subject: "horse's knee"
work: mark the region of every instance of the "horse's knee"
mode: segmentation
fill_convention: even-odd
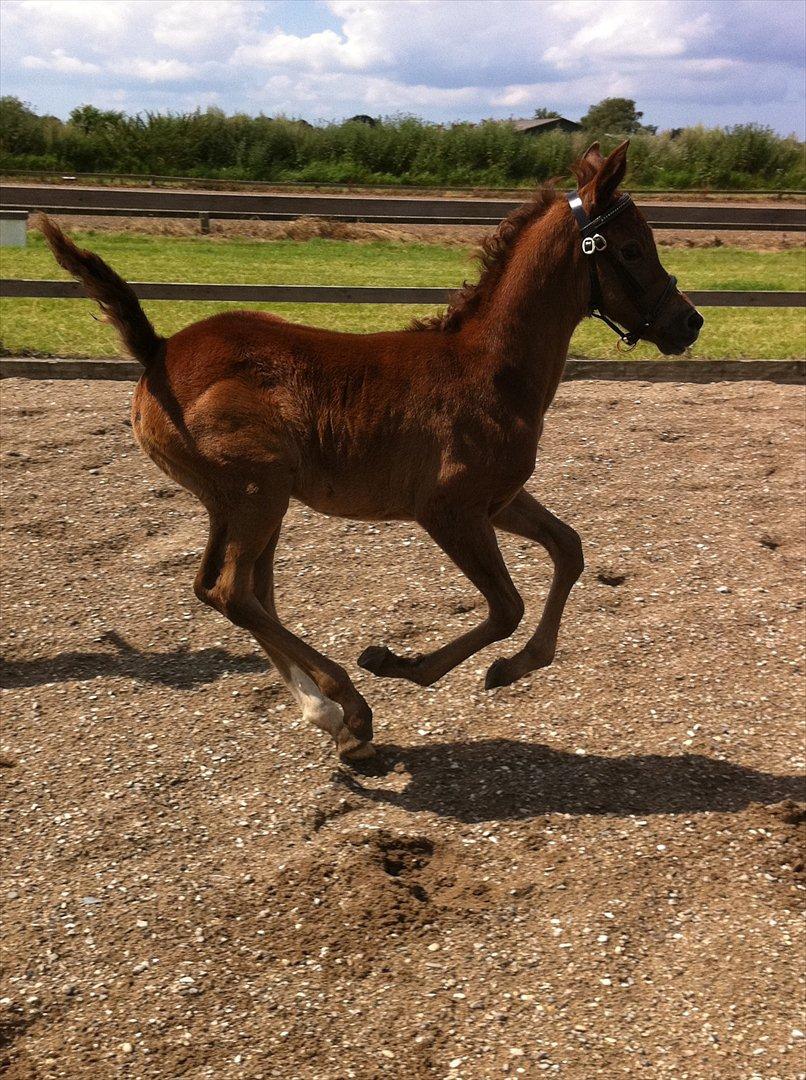
[[[558,534],[556,540],[562,568],[569,578],[576,580],[580,577],[584,569],[584,555],[581,537],[574,528],[563,523],[563,528]]]
[[[577,530],[562,522],[556,522],[550,536],[550,541],[543,544],[551,556],[555,565],[563,575],[573,581],[577,580],[585,566],[585,555],[582,551],[582,541]]]
[[[200,601],[221,613],[236,626],[248,629],[254,621],[254,597],[250,594],[246,594],[218,582],[210,588],[206,584],[200,574],[194,582],[194,593]]]
[[[494,636],[494,640],[501,640],[511,635],[518,627],[524,615],[525,607],[521,597],[516,593],[499,603],[490,613],[488,621],[491,632]]]
[[[217,584],[211,587],[206,585],[200,574],[195,580],[193,587],[194,593],[199,601],[219,612],[236,625],[243,626],[247,608],[245,600],[234,593],[222,588]]]
[[[237,592],[224,591],[219,594],[217,606],[229,621],[241,628],[249,629],[251,624],[254,620],[254,598]]]

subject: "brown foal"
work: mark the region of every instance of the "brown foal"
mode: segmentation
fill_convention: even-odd
[[[579,536],[523,489],[533,470],[545,413],[558,387],[573,330],[594,306],[668,352],[680,352],[695,340],[702,320],[660,265],[650,229],[635,206],[615,194],[626,170],[626,142],[604,160],[596,143],[575,166],[580,198],[576,207],[550,187],[503,222],[485,246],[480,281],[463,289],[443,317],[400,331],[353,336],[294,324],[257,312],[224,313],[191,325],[167,340],[157,336],[130,287],[94,254],[79,250],[46,218],[41,227],[59,263],[83,282],[144,369],[133,400],[133,430],[142,448],[162,470],[197,496],[209,514],[209,538],[195,582],[196,596],[257,638],[311,722],[330,733],[343,757],[371,755],[372,712],[345,670],[286,628],[278,618],[273,591],[273,557],[291,497],[325,514],[367,520],[417,520],[484,596],[489,610],[482,623],[431,653],[404,658],[379,645],[367,648],[357,662],[372,673],[430,685],[478,650],[513,633],[525,610],[497,546],[496,528],[533,540],[547,550],[555,568],[539,626],[518,653],[491,664],[486,687],[503,686],[552,661],[565,600],[584,567]],[[586,215],[606,222],[606,239],[579,242]],[[639,301],[658,305],[649,320]]]

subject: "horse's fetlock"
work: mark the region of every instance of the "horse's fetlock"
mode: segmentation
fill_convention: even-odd
[[[369,742],[373,738],[372,711],[367,702],[358,695],[358,700],[355,705],[349,712],[345,710],[344,723],[350,733],[362,742]]]
[[[548,643],[534,643],[528,650],[528,656],[531,670],[535,670],[550,666],[555,658],[556,648],[556,643],[552,642]]]

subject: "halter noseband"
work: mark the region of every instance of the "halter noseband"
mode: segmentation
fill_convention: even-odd
[[[588,316],[602,320],[628,347],[634,347],[640,339],[656,322],[662,309],[676,288],[677,279],[670,274],[661,296],[651,309],[644,304],[646,290],[637,280],[619,256],[611,250],[614,265],[620,276],[631,299],[644,320],[635,330],[624,331],[602,311],[603,298],[595,256],[608,249],[607,239],[599,232],[611,221],[633,203],[629,194],[622,195],[612,207],[594,219],[590,219],[584,208],[578,191],[570,191],[565,194],[583,239],[581,246],[584,254],[591,257],[589,262],[590,282],[590,298]]]

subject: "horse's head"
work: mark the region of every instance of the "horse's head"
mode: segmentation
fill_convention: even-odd
[[[651,341],[664,353],[678,355],[695,342],[704,319],[676,286],[676,279],[668,274],[660,262],[652,232],[643,215],[628,196],[616,192],[625,175],[629,141],[625,141],[605,159],[595,142],[574,166],[580,190],[567,196],[576,221],[581,245],[589,268],[591,284],[590,313],[602,318],[630,345],[641,339]],[[623,334],[614,323],[627,327]]]

